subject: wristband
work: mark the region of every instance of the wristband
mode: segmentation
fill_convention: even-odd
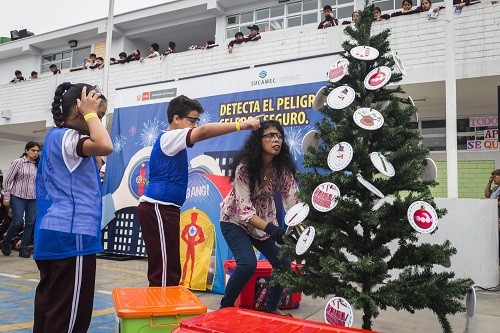
[[[87,121],[92,118],[98,118],[98,117],[97,113],[93,112],[94,113],[91,113],[84,115],[84,120]]]
[[[241,122],[236,122],[235,128],[236,126],[236,131],[240,131],[241,130],[240,123]]]

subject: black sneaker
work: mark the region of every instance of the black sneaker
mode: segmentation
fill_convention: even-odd
[[[19,252],[19,257],[26,258],[30,258],[31,254],[26,250],[28,249],[20,249]]]
[[[4,256],[9,256],[11,254],[11,250],[9,249],[7,250],[6,248],[5,250],[3,246],[1,250],[2,254],[6,255]]]

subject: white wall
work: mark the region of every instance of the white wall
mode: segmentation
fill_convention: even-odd
[[[3,145],[2,146],[0,150],[0,169],[5,178],[11,163],[14,159],[19,158],[24,152],[24,150],[26,143],[19,143],[21,144]]]

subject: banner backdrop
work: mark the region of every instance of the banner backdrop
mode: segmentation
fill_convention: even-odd
[[[137,206],[138,200],[148,185],[149,159],[151,148],[159,134],[168,127],[166,112],[169,100],[181,94],[197,99],[206,111],[201,116],[200,125],[210,122],[230,122],[243,120],[250,116],[264,115],[263,120],[275,119],[284,126],[286,137],[299,171],[303,160],[301,142],[304,134],[311,130],[321,118],[321,114],[311,108],[316,93],[323,84],[329,67],[336,59],[335,55],[320,57],[228,72],[194,78],[118,90],[111,134],[115,151],[108,157],[103,191],[104,199],[103,228],[115,218],[115,213],[124,209]],[[220,203],[230,188],[226,177],[233,156],[241,146],[248,132],[240,131],[198,143],[188,151],[190,170],[187,199],[181,210],[181,251],[183,270],[182,282],[187,287],[197,290],[210,289],[221,294],[224,289],[223,260],[230,259],[230,253],[220,231],[219,221]]]

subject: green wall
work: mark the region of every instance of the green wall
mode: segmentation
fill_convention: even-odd
[[[485,160],[481,161],[458,161],[458,184],[459,198],[484,198],[484,191],[491,173],[495,168],[495,162],[492,160]],[[436,162],[437,168],[438,170],[437,181],[439,185],[430,189],[434,197],[447,197],[447,162]]]

